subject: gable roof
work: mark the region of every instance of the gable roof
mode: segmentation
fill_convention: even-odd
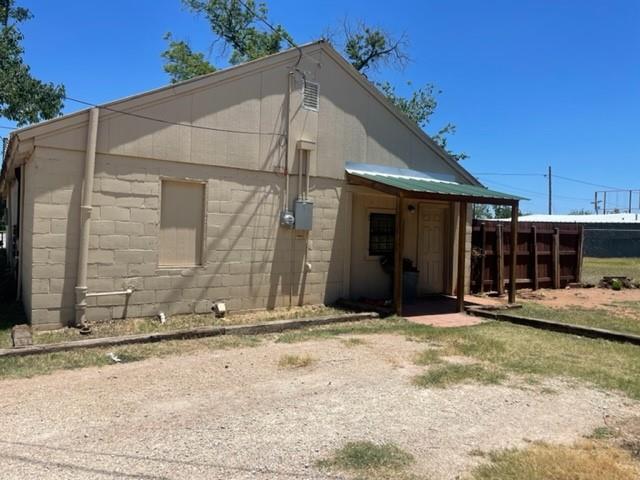
[[[230,79],[291,61],[298,58],[300,52],[304,55],[320,50],[334,61],[377,101],[386,107],[397,119],[451,168],[471,184],[481,186],[480,182],[454,159],[416,124],[405,115],[383,95],[377,87],[359,72],[326,41],[322,40],[300,46],[299,49],[293,48],[251,61],[179,82],[104,103],[95,106],[108,110],[108,116],[124,113],[147,106],[168,96],[190,93]],[[78,111],[22,128],[11,132],[0,179],[4,178],[5,171],[15,142],[64,129],[74,127],[87,121],[89,107]]]

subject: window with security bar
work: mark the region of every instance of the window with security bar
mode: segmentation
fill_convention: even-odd
[[[381,213],[369,213],[369,256],[379,256],[392,254],[394,252],[395,234],[395,214]]]

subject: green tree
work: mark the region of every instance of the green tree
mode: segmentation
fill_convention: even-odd
[[[15,0],[0,0],[0,115],[21,125],[52,118],[60,114],[65,94],[64,86],[45,83],[33,77],[28,66],[24,63],[22,42],[24,37],[20,29],[20,24],[32,18],[30,11],[23,7],[15,6]]]
[[[250,0],[181,0],[195,14],[206,18],[215,37],[231,48],[230,63],[235,64],[255,59],[278,52],[294,41],[282,25],[266,25],[268,13],[267,5]],[[350,63],[365,76],[383,66],[403,67],[408,60],[403,36],[396,38],[379,28],[372,28],[363,23],[353,26],[345,25],[343,53]],[[186,42],[174,40],[169,32],[165,38],[169,41],[168,48],[162,55],[165,60],[164,68],[173,83],[216,70],[213,66],[202,53],[194,52]],[[442,93],[430,84],[415,89],[408,97],[401,96],[389,82],[374,82],[383,93],[412,121],[425,130],[437,105],[436,95]],[[449,122],[431,137],[450,155],[458,161],[467,158],[466,154],[453,152],[448,148],[447,138],[455,133],[455,126]]]
[[[494,218],[492,210],[489,205],[483,204],[473,204],[473,219],[490,219]]]
[[[178,41],[173,39],[171,34],[167,33],[164,38],[169,42],[168,49],[161,54],[165,61],[164,69],[170,76],[173,83],[216,71],[215,67],[208,62],[202,53],[193,52],[189,45],[183,41]]]
[[[582,208],[581,209],[573,210],[569,212],[569,215],[589,215],[593,214],[593,212],[589,210]]]
[[[493,205],[493,214],[494,218],[499,219],[504,219],[511,218],[511,214],[512,208],[511,206],[503,205]],[[530,213],[523,212],[520,208],[518,211],[518,216],[525,216]]]

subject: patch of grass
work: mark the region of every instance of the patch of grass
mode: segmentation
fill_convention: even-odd
[[[614,429],[607,426],[602,426],[594,429],[592,433],[588,437],[588,438],[600,440],[614,438],[618,436],[618,432]]]
[[[298,330],[285,332],[276,336],[275,343],[295,343],[323,339],[333,339],[338,336],[349,335],[382,334],[387,333],[397,334],[397,333],[410,335],[414,330],[418,335],[422,330],[422,325],[411,323],[400,317],[393,316],[383,319],[377,319],[314,327]]]
[[[467,453],[469,454],[467,455],[474,457],[483,457],[487,456],[487,452],[486,452],[483,450],[476,448],[477,449],[473,449]]]
[[[558,377],[568,377],[609,390],[618,390],[636,399],[640,399],[640,347],[633,345],[580,337],[501,322],[489,322],[474,326],[444,329],[412,323],[400,318],[394,317],[387,319],[379,319],[347,324],[313,328],[281,334],[275,337],[277,342],[293,343],[315,339],[331,339],[341,335],[394,334],[404,335],[407,339],[431,344],[437,343],[452,352],[474,357],[479,361],[499,367],[504,373],[513,373],[521,376]]]
[[[280,357],[278,364],[281,368],[302,368],[310,366],[315,360],[313,357],[307,354],[304,355],[286,354]]]
[[[81,349],[65,352],[59,352],[18,357],[10,357],[0,358],[0,379],[11,378],[32,377],[38,375],[48,374],[58,370],[106,366],[114,363],[107,355],[111,351],[125,363],[142,360],[153,357],[158,357],[195,352],[205,350],[215,350],[257,346],[261,340],[253,336],[233,336],[229,335],[195,340],[170,341],[154,343],[90,349]]]
[[[631,316],[635,317],[640,321],[640,301],[616,301],[611,304],[611,306],[620,310],[626,313]]]
[[[620,449],[595,442],[584,442],[571,446],[557,446],[540,443],[536,443],[523,450],[512,449],[489,454],[490,463],[484,464],[477,467],[471,472],[471,479],[476,480],[565,480],[571,479],[582,480],[632,480],[637,479],[640,472],[638,464],[634,462],[628,453]]]
[[[368,343],[363,339],[354,337],[354,338],[343,339],[341,342],[342,342],[342,344],[348,347],[354,347],[364,345]]]
[[[329,458],[316,462],[320,468],[345,471],[363,476],[357,478],[379,479],[398,478],[405,469],[415,462],[414,456],[391,443],[378,444],[368,441],[356,441],[348,443],[338,450]]]
[[[413,378],[413,383],[418,386],[427,388],[429,387],[444,388],[456,384],[472,382],[483,384],[498,384],[507,377],[505,374],[497,370],[493,369],[477,364],[468,365],[452,364],[448,364],[434,367],[428,370],[424,373]]]
[[[345,312],[331,307],[317,305],[286,308],[280,308],[243,313],[232,313],[219,320],[211,314],[189,314],[169,316],[163,325],[154,317],[120,319],[91,323],[92,333],[90,338],[97,338],[178,330],[204,326],[213,326],[240,325],[275,321],[288,319],[330,315]],[[74,328],[63,328],[58,330],[38,332],[34,333],[34,343],[40,344],[87,339]]]
[[[553,320],[564,323],[570,323],[589,327],[602,328],[616,331],[636,334],[640,334],[640,313],[636,316],[601,308],[595,308],[587,309],[576,306],[560,308],[556,308],[533,303],[524,303],[522,308],[517,314],[521,316]],[[624,307],[631,309],[636,308],[635,302],[625,302]]]
[[[633,279],[640,279],[640,258],[597,258],[585,257],[583,261],[583,271],[582,275],[583,281],[597,284],[603,276],[626,276]]]
[[[418,365],[431,365],[441,363],[442,359],[440,358],[441,352],[439,349],[430,348],[421,352],[416,355],[414,359],[414,363]]]

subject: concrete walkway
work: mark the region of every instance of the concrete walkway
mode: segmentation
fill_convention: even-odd
[[[446,328],[449,327],[456,327],[471,326],[484,323],[483,319],[462,313],[456,311],[456,301],[454,298],[443,296],[420,299],[413,303],[405,305],[403,309],[403,317],[412,322],[427,325]],[[467,306],[474,305],[470,302],[465,302]]]

